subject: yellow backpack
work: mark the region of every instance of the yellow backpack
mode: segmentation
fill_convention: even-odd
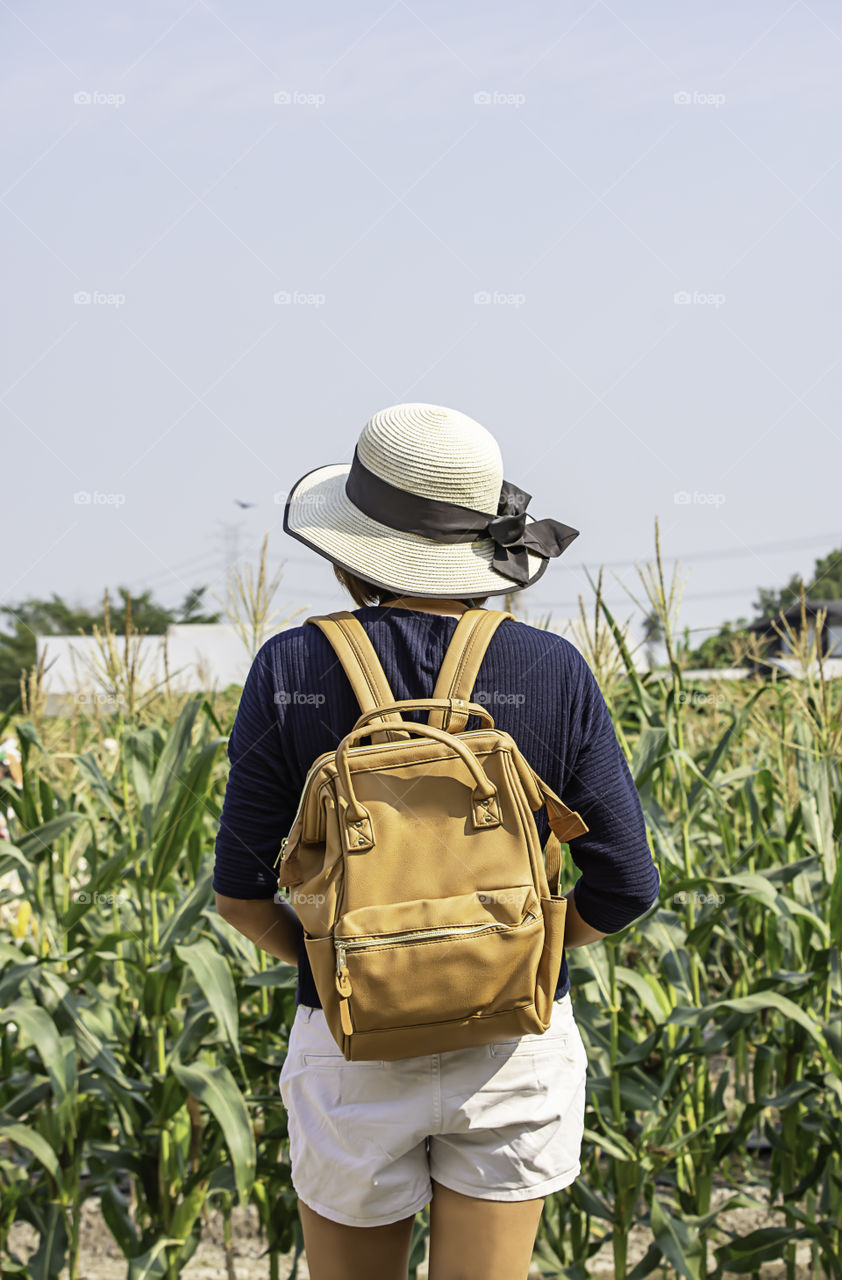
[[[548,1029],[561,962],[566,901],[559,891],[561,845],[589,829],[534,772],[509,734],[498,729],[485,706],[469,701],[483,655],[495,629],[511,612],[473,608],[461,614],[430,698],[395,701],[374,648],[359,620],[346,610],[305,619],[322,629],[346,671],[363,713],[335,749],[319,756],[308,771],[296,816],[279,854],[279,888],[286,888],[304,930],[305,946],[329,1028],[347,1060],[392,1060],[474,1046]],[[551,831],[544,862],[533,812],[546,805]],[[430,709],[427,724],[402,718],[402,710]],[[468,715],[480,716],[486,727],[465,732]]]

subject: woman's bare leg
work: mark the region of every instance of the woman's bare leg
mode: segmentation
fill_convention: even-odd
[[[365,1228],[341,1225],[320,1215],[299,1200],[299,1208],[307,1262],[311,1280],[407,1280],[411,1236],[415,1215],[385,1226]]]
[[[493,1201],[465,1196],[433,1182],[433,1195],[430,1208],[430,1253],[429,1280],[526,1280],[535,1240],[544,1202],[543,1198],[512,1202]]]

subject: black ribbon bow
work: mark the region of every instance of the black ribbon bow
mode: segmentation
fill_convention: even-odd
[[[488,522],[485,530],[494,543],[493,569],[521,584],[528,583],[530,576],[527,549],[545,558],[558,557],[578,535],[579,531],[555,519],[547,518],[526,523],[526,510],[532,496],[504,479],[498,506],[498,515]]]

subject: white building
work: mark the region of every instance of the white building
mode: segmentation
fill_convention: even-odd
[[[251,654],[242,637],[231,623],[214,624],[171,624],[165,634],[136,637],[129,642],[129,661],[135,664],[139,689],[149,690],[168,681],[173,692],[218,691],[232,685],[242,686],[251,665]],[[35,637],[38,664],[44,659],[47,714],[66,714],[73,702],[90,703],[97,699],[105,706],[114,702],[114,682],[109,678],[100,643],[92,636],[48,635]],[[123,663],[126,657],[126,640],[119,636],[115,638],[115,655]]]

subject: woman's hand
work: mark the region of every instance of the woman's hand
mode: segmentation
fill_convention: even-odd
[[[238,931],[269,954],[289,964],[298,965],[298,945],[302,932],[302,926],[291,905],[285,901],[267,898],[248,900],[232,898],[216,893],[216,904],[219,914]]]
[[[604,938],[608,935],[593,928],[584,921],[579,912],[571,889],[566,895],[567,904],[563,945],[565,950],[573,949]]]

